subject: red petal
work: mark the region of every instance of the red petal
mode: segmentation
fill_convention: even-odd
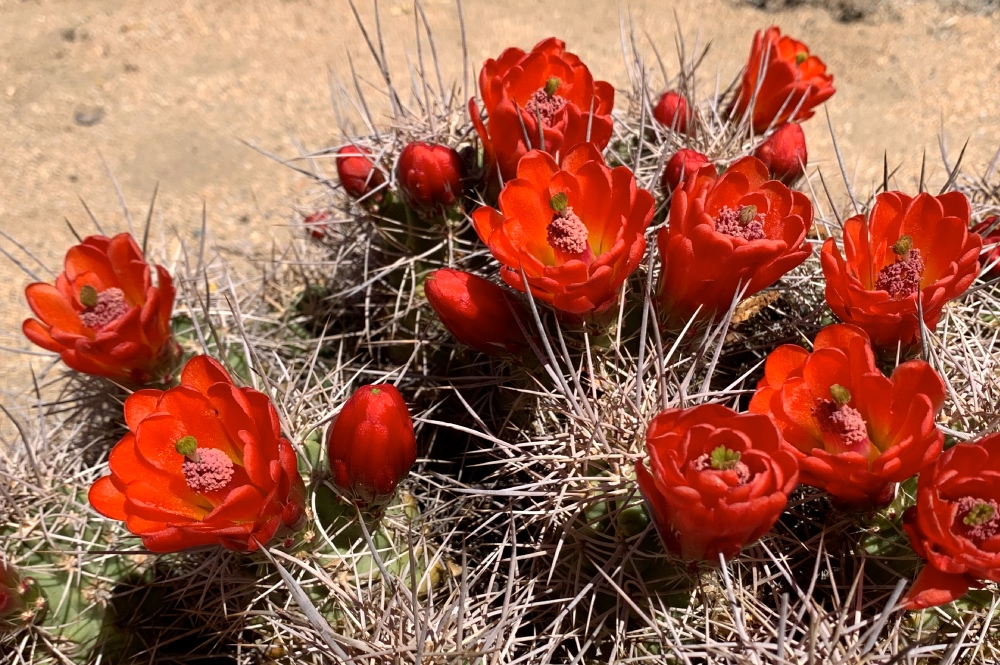
[[[951,574],[942,572],[930,565],[925,565],[902,601],[902,608],[910,610],[918,610],[933,607],[954,601],[963,596],[970,588],[970,578],[962,574]]]
[[[97,480],[90,488],[88,498],[91,505],[101,514],[112,519],[125,520],[126,514],[124,509],[125,503],[125,496],[114,484],[111,476],[106,476]]]
[[[231,378],[219,362],[205,355],[200,355],[192,358],[183,369],[181,377],[181,384],[192,387],[202,393],[206,392],[208,387],[216,383],[233,383]]]

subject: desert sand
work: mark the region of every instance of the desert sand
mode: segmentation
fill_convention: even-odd
[[[363,80],[375,81],[376,72],[346,0],[185,0],[0,0],[0,228],[56,271],[73,240],[66,219],[83,235],[96,232],[79,200],[86,203],[108,234],[128,228],[108,172],[114,175],[138,225],[142,224],[154,188],[159,185],[153,231],[164,247],[197,237],[204,203],[211,237],[232,253],[247,254],[290,230],[297,179],[295,172],[245,147],[243,140],[285,157],[337,143],[339,130],[330,100],[330,80],[350,81],[349,55]],[[915,183],[925,148],[933,177],[942,178],[938,141],[944,129],[952,161],[968,138],[967,166],[981,172],[1000,143],[1000,17],[929,2],[883,2],[878,11],[854,23],[842,23],[828,9],[807,5],[772,13],[730,0],[546,0],[463,0],[471,77],[481,62],[511,44],[526,48],[552,33],[561,36],[599,78],[628,85],[618,30],[620,15],[629,13],[640,34],[638,45],[657,72],[650,41],[662,52],[670,73],[676,72],[675,36],[679,27],[689,44],[711,42],[701,85],[727,84],[743,66],[754,30],[774,23],[805,42],[829,64],[838,92],[827,106],[845,162],[862,192],[881,174],[883,151],[893,167],[900,166],[900,183]],[[380,15],[391,69],[407,79],[407,55],[416,62],[415,16],[411,0],[382,0]],[[423,0],[446,81],[461,82],[463,75],[459,20],[454,0]],[[19,325],[28,312],[22,289],[32,278],[0,256],[0,296],[7,305],[0,316],[0,347],[27,350]],[[806,124],[812,167],[821,167],[828,182],[840,180],[823,112]],[[46,360],[34,355],[5,353],[0,368],[8,390],[22,384],[26,360],[40,368]],[[0,244],[44,280],[52,278],[6,238]],[[385,118],[386,102],[372,86],[365,87],[370,104]],[[356,0],[363,20],[374,30],[372,2]]]

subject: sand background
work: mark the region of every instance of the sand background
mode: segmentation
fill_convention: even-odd
[[[350,81],[349,53],[363,79],[376,80],[374,67],[346,0],[213,0],[170,2],[163,0],[0,0],[0,228],[56,271],[72,239],[66,218],[84,235],[95,232],[80,202],[82,197],[109,234],[128,228],[107,171],[113,173],[139,225],[157,182],[156,238],[196,241],[204,203],[212,239],[232,253],[246,254],[289,232],[297,174],[240,144],[241,139],[281,155],[296,156],[295,141],[312,150],[339,142],[329,91],[331,78]],[[545,0],[463,0],[472,76],[481,62],[511,44],[527,48],[552,33],[561,36],[599,78],[628,85],[618,32],[620,12],[631,12],[635,25],[655,43],[674,73],[677,22],[689,43],[711,41],[702,85],[714,85],[714,72],[727,84],[744,64],[754,30],[775,22],[824,58],[839,90],[827,105],[844,158],[862,190],[880,176],[884,150],[892,166],[901,165],[902,183],[917,181],[922,150],[927,149],[932,174],[940,179],[939,139],[943,126],[953,160],[968,138],[967,165],[981,171],[1000,144],[1000,13],[987,11],[993,3],[882,2],[870,14],[871,2],[757,2],[782,9],[769,12],[734,0]],[[22,293],[30,278],[0,255],[0,348],[27,350],[19,325],[29,312]],[[381,0],[381,17],[390,66],[399,77],[407,77],[407,54],[416,61],[413,5],[409,0]],[[459,16],[454,0],[423,0],[447,81],[462,81]],[[839,178],[823,113],[806,124],[811,165],[821,165],[829,182]],[[41,368],[45,360],[27,353],[0,353],[0,381],[8,392],[25,384],[25,362]],[[378,114],[385,114],[386,102],[370,86],[365,93]],[[363,20],[374,28],[372,2],[356,0]],[[0,245],[30,266],[32,262],[8,240],[0,238]],[[645,38],[638,43],[655,68],[653,52]],[[844,22],[837,17],[861,13],[860,21]]]

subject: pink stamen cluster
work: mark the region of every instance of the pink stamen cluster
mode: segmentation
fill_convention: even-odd
[[[586,226],[569,206],[553,218],[547,228],[547,240],[550,246],[567,254],[576,255],[584,253],[588,248],[588,240],[589,232]]]
[[[908,296],[918,290],[925,264],[918,249],[911,249],[905,257],[901,257],[892,264],[885,267],[879,272],[875,284],[875,290],[887,291],[894,300],[898,300]]]
[[[545,126],[550,126],[554,123],[555,117],[567,104],[567,100],[559,95],[550,95],[543,89],[539,89],[533,93],[525,105],[525,109],[532,117],[539,116]]]
[[[723,473],[723,470],[713,468],[710,454],[706,453],[693,460],[690,464],[691,468],[700,472],[706,472]],[[738,485],[745,485],[750,479],[751,475],[749,467],[744,462],[736,462],[729,470],[736,473],[738,481]]]
[[[80,318],[83,325],[95,330],[99,330],[126,314],[130,308],[126,301],[122,288],[112,287],[98,294],[96,306],[85,308],[80,314]]]
[[[223,489],[231,482],[234,474],[234,465],[230,458],[222,451],[210,448],[198,448],[197,453],[198,462],[186,457],[182,465],[182,470],[187,484],[193,491],[201,493],[211,492]]]
[[[868,437],[866,424],[859,411],[845,404],[841,405],[832,400],[819,400],[814,410],[814,415],[822,431],[826,434],[836,437],[842,441],[849,447],[855,447],[864,442]]]
[[[959,499],[957,503],[958,507],[955,524],[964,535],[971,540],[982,541],[995,536],[1000,529],[1000,505],[995,501],[966,496]],[[985,507],[988,518],[981,521],[974,515],[969,519],[971,512],[977,508],[981,509]]]
[[[723,206],[715,220],[715,230],[720,233],[745,239],[749,241],[764,239],[766,236],[763,230],[764,214],[758,214],[748,223],[744,225],[740,219],[740,212],[728,206]]]

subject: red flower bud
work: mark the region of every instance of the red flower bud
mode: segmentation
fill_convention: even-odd
[[[398,390],[392,384],[363,385],[345,402],[336,420],[330,427],[327,434],[327,448],[334,485],[344,496],[363,508],[379,507],[391,500],[398,484],[409,472],[416,459],[416,445],[412,421],[406,404]]]
[[[685,97],[675,91],[666,91],[661,97],[653,112],[653,116],[661,125],[681,134],[688,134],[689,124],[693,118],[693,114]],[[694,127],[692,123],[691,128],[693,134]]]
[[[353,198],[359,199],[371,193],[385,183],[385,175],[374,163],[370,151],[363,147],[351,145],[346,145],[338,150],[336,159],[338,177],[346,193]]]
[[[528,325],[531,319],[529,313],[521,301],[505,289],[473,274],[451,269],[440,269],[430,274],[425,281],[425,292],[429,302],[441,321],[457,340],[481,352],[495,356],[512,355],[520,357],[529,349],[529,343],[519,324]]]
[[[711,163],[707,156],[697,151],[690,149],[681,149],[669,160],[662,176],[661,187],[666,195],[670,194],[685,180],[696,173],[702,167]]]
[[[408,144],[399,156],[396,168],[396,178],[407,202],[416,207],[429,207],[450,206],[456,203],[462,192],[462,177],[463,165],[460,155],[454,150],[446,146],[419,142]]]
[[[303,219],[303,223],[310,234],[314,239],[319,240],[323,239],[326,235],[328,231],[327,221],[330,219],[330,213],[327,211],[317,211],[307,216]]]
[[[782,126],[756,148],[753,155],[765,163],[774,179],[790,185],[804,174],[807,161],[807,153],[804,133],[800,124],[788,124]]]
[[[992,279],[1000,277],[1000,217],[995,215],[987,218],[973,228],[973,232],[980,234],[983,240],[984,255],[979,259],[984,270],[982,274],[982,279]]]

